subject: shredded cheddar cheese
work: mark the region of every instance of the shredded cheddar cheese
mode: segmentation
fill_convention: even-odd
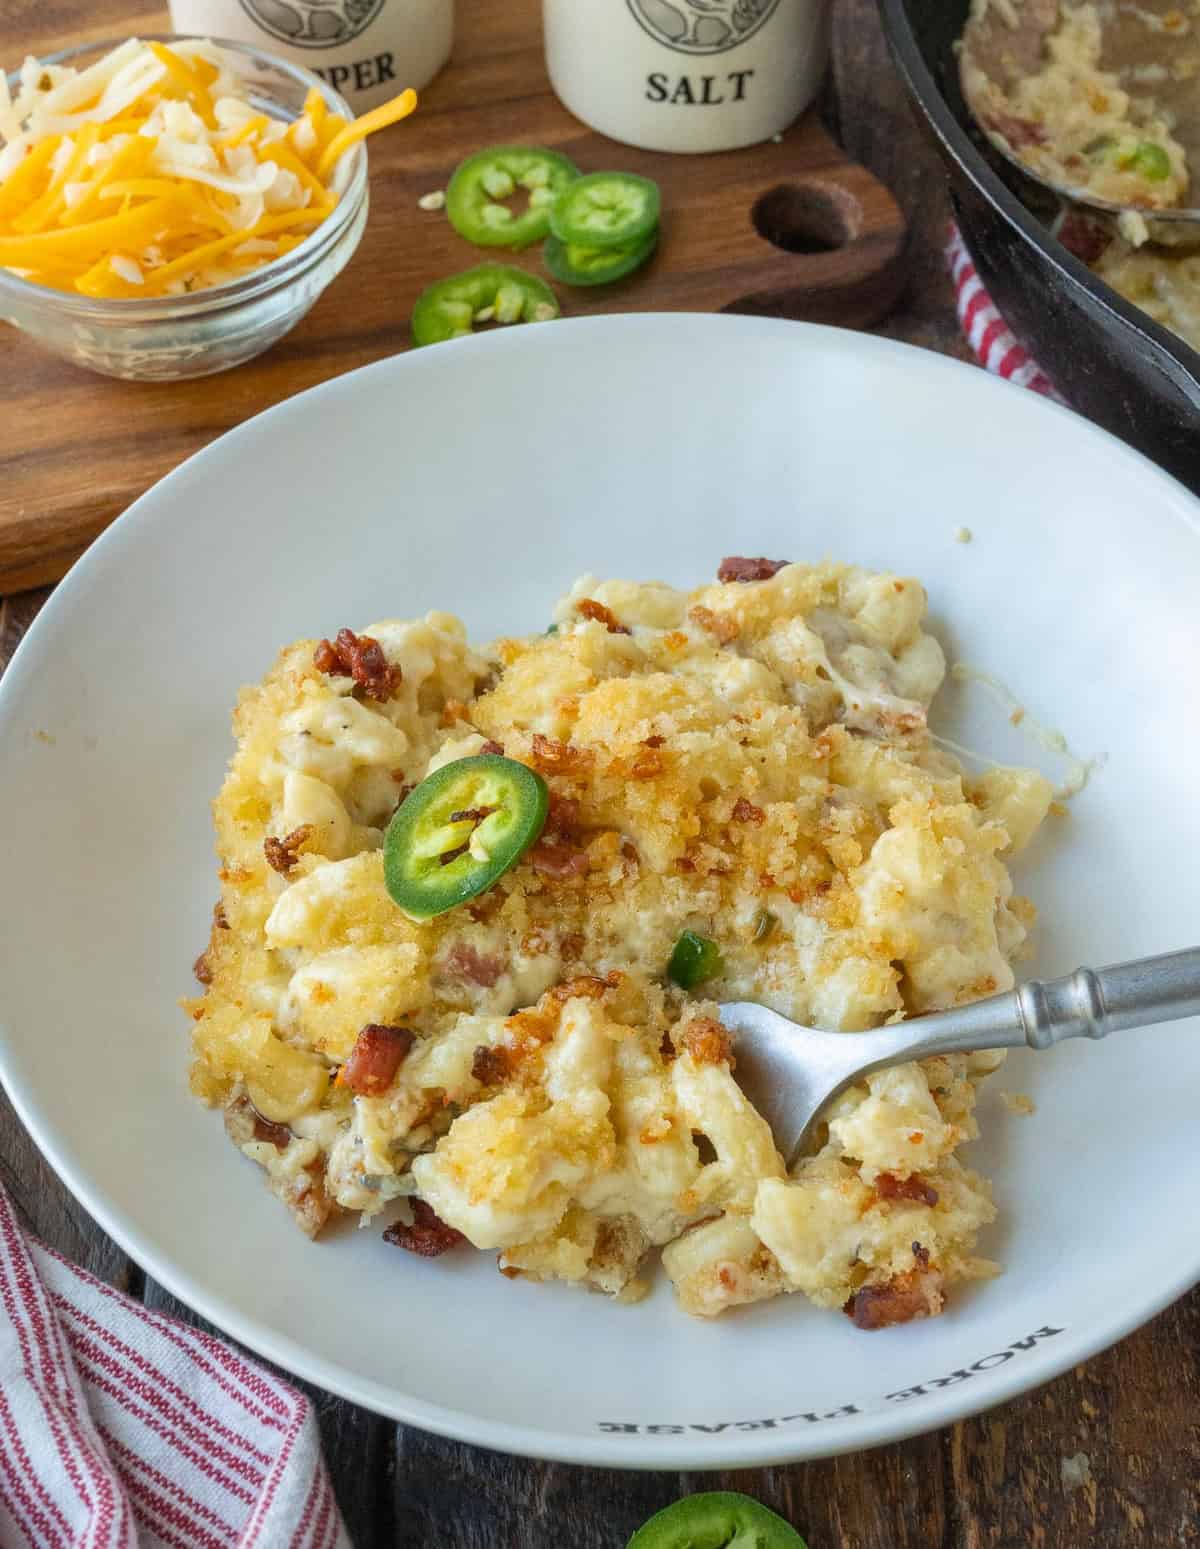
[[[412,114],[418,99],[411,89],[352,122],[330,112],[319,91],[309,92],[301,117],[290,123],[257,110],[231,56],[204,39],[168,44],[130,39],[82,70],[25,59],[15,96],[0,73],[0,265],[38,284],[101,299],[174,295],[219,285],[252,271],[290,251],[332,213],[345,186],[346,153],[367,136]]]

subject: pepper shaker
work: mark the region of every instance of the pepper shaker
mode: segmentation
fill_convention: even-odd
[[[169,0],[173,31],[247,43],[313,71],[344,96],[358,114],[382,103],[408,87],[423,88],[446,63],[453,43],[455,0]]]

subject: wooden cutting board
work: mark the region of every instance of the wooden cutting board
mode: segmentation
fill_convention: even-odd
[[[0,594],[58,579],[93,538],[156,480],[231,426],[316,383],[409,347],[407,320],[416,297],[428,283],[489,257],[456,236],[443,214],[421,211],[419,198],[444,186],[459,159],[492,143],[521,141],[561,148],[585,171],[621,167],[654,178],[662,185],[664,210],[661,246],[650,267],[617,287],[575,291],[556,285],[566,316],[615,311],[748,311],[853,326],[867,326],[893,306],[902,285],[903,217],[887,189],[838,150],[811,112],[778,142],[722,155],[668,156],[615,145],[574,119],[550,92],[540,46],[540,0],[458,0],[458,39],[452,64],[426,91],[416,117],[370,141],[371,206],[368,227],[355,258],[298,327],[265,355],[235,370],[192,382],[142,385],[106,379],[59,360],[9,326],[0,331]],[[134,0],[93,0],[87,35],[114,37],[167,28],[164,13]],[[5,63],[81,39],[37,30],[54,20],[32,6],[3,30]],[[538,271],[537,248],[511,260]]]

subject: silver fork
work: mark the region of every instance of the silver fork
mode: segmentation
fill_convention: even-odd
[[[1042,1051],[1070,1037],[1102,1038],[1115,1031],[1200,1015],[1200,947],[1094,970],[1085,968],[1049,982],[1029,981],[1015,990],[948,1011],[863,1033],[829,1032],[802,1026],[757,1003],[732,1003],[721,1006],[721,1022],[732,1035],[738,1083],[772,1129],[778,1150],[790,1168],[817,1113],[855,1079],[882,1068],[935,1055],[1025,1046]]]

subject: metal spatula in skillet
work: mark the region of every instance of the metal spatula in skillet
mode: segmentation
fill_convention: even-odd
[[[1200,97],[1195,75],[1200,66],[1200,41],[1195,10],[1177,0],[1079,0],[974,0],[961,42],[960,69],[964,98],[972,115],[994,145],[1021,172],[1082,209],[1113,218],[1127,211],[1147,219],[1154,240],[1169,244],[1200,242]],[[1007,92],[1024,76],[1035,74],[1045,62],[1045,43],[1065,15],[1081,4],[1094,3],[1102,38],[1101,69],[1112,73],[1133,96],[1151,95],[1187,155],[1193,178],[1185,200],[1178,206],[1151,211],[1112,203],[1069,183],[1057,183],[1022,158],[1010,142],[1013,132],[1032,128],[1015,120],[998,124],[978,91],[983,77]]]
[[[854,1080],[881,1068],[937,1055],[1024,1046],[1043,1051],[1070,1037],[1103,1038],[1112,1032],[1200,1015],[1200,947],[1096,970],[1085,969],[1048,982],[1029,981],[1015,990],[948,1011],[864,1033],[828,1032],[802,1026],[756,1003],[729,1003],[720,1008],[721,1021],[733,1038],[736,1080],[771,1128],[779,1151],[790,1168],[818,1111]]]

